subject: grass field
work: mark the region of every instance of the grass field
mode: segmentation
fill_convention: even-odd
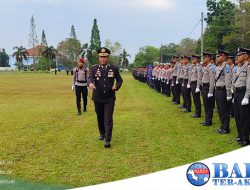
[[[170,99],[157,93],[146,85],[134,80],[130,73],[123,74],[124,83],[117,96],[114,118],[114,126],[112,148],[108,150],[103,148],[103,142],[97,141],[98,135],[96,117],[94,111],[93,102],[89,99],[87,112],[80,116],[76,116],[75,97],[71,90],[71,77],[62,72],[56,76],[52,74],[44,73],[0,73],[0,161],[11,161],[11,164],[0,164],[0,170],[12,172],[7,176],[24,182],[19,183],[24,186],[33,183],[48,185],[46,189],[55,187],[62,188],[85,186],[123,179],[158,171],[185,164],[217,155],[240,148],[234,141],[236,131],[233,120],[231,123],[231,133],[227,135],[218,135],[215,131],[220,127],[217,112],[215,114],[213,127],[202,127],[199,123],[202,119],[192,119],[189,114],[182,113],[180,109],[170,103]],[[12,188],[11,184],[5,187]],[[0,184],[0,189],[5,186]]]

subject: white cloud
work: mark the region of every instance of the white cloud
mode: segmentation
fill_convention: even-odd
[[[171,8],[173,6],[173,2],[172,2],[169,0],[133,0],[135,1],[131,1],[137,6],[143,6],[149,8],[160,10],[165,10]]]
[[[129,7],[135,9],[142,9],[163,10],[167,10],[173,7],[175,4],[173,0],[102,0],[102,2],[105,6],[105,4],[109,6],[127,7]],[[100,2],[99,0],[95,0],[96,2]]]

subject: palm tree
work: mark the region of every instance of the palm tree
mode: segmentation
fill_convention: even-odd
[[[123,49],[123,51],[119,56],[121,66],[122,64],[123,69],[128,67],[129,61],[128,62],[128,57],[131,57],[130,54],[127,53],[125,49]]]
[[[12,49],[16,50],[13,54],[12,56],[15,57],[16,61],[16,65],[17,65],[19,70],[23,69],[23,59],[26,60],[27,60],[27,58],[28,54],[27,49],[22,46],[18,47],[19,46],[16,46]]]
[[[49,61],[54,62],[56,59],[57,50],[52,46],[48,46],[50,47],[45,47],[45,48],[42,53],[42,55],[48,59]],[[47,69],[47,63],[46,65],[46,71]]]

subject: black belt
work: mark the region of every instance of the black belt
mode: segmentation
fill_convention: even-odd
[[[77,80],[78,83],[87,83],[87,81],[81,81]]]
[[[244,85],[243,87],[239,87],[235,88],[235,92],[237,92],[246,91],[246,87]]]
[[[188,81],[188,79],[183,79],[184,81]]]
[[[198,82],[196,81],[191,81],[191,84],[196,84]]]
[[[215,90],[226,90],[226,87],[224,86],[219,86],[215,88],[217,89]]]

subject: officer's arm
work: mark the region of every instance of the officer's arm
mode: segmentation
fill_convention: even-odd
[[[215,67],[214,69],[212,65],[209,69],[209,76],[210,80],[209,87],[209,93],[212,94],[213,94],[214,90],[215,80]]]
[[[227,97],[232,97],[231,88],[232,90],[232,82],[231,84],[232,79],[231,81],[232,76],[232,72],[228,65],[227,64],[225,70],[224,68],[225,76],[225,81],[226,87]]]
[[[73,73],[73,77],[72,86],[75,86],[76,78],[76,70],[74,68]]]
[[[118,68],[116,68],[114,73],[116,81],[116,91],[118,91],[121,86],[123,82],[123,79],[122,79],[120,74]]]
[[[203,67],[199,66],[197,68],[198,79],[197,77],[197,88],[199,88],[200,89],[202,77],[202,68]]]
[[[250,64],[247,68],[247,77],[246,90],[244,98],[248,98],[249,100],[250,96]]]
[[[179,76],[180,78],[179,74],[180,76],[181,66],[178,65],[177,68],[177,74],[176,81],[179,81]]]
[[[88,78],[87,81],[88,87],[90,84],[94,84],[95,82],[94,69],[93,67],[92,67],[89,72]]]

